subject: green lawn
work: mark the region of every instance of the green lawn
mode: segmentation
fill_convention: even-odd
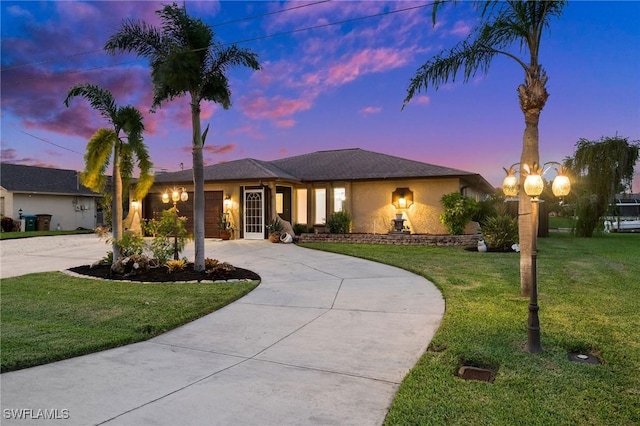
[[[528,299],[519,295],[518,253],[471,253],[459,248],[412,247],[338,244],[304,244],[309,247],[353,255],[401,267],[427,277],[437,285],[446,299],[446,312],[442,324],[426,352],[402,383],[386,419],[388,425],[628,425],[640,423],[640,235],[614,234],[588,239],[578,239],[566,234],[552,233],[552,237],[539,240],[538,272],[540,315],[544,353],[530,354],[524,351]],[[498,369],[494,383],[461,380],[455,374],[462,362]],[[567,360],[567,351],[589,350],[605,359],[603,366],[579,364]]]
[[[204,284],[169,283],[165,284],[145,284],[125,282],[95,280],[71,277],[58,272],[25,275],[2,280],[0,302],[2,331],[0,339],[1,372],[33,366],[148,339],[220,308],[250,292],[259,283]]]
[[[548,218],[549,222],[549,228],[554,229],[560,228],[564,228],[573,229],[575,226],[576,220],[572,217],[551,216]]]
[[[90,234],[95,232],[92,230],[77,230],[61,231],[52,230],[48,231],[39,231],[17,232],[0,232],[0,240],[16,239],[43,236],[70,235],[81,234]]]

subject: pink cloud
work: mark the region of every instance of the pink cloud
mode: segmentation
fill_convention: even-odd
[[[472,29],[472,26],[468,23],[464,21],[460,20],[456,21],[453,27],[450,31],[450,33],[457,36],[464,37],[468,36]]]
[[[355,80],[358,76],[371,73],[383,72],[389,70],[401,67],[408,63],[410,53],[404,50],[399,50],[388,48],[379,48],[377,49],[364,49],[352,55],[348,58],[344,58],[330,67],[327,76],[327,84],[334,86],[342,85]]]
[[[285,119],[283,120],[279,120],[275,122],[276,127],[283,128],[290,128],[296,125],[296,121],[292,119]]]
[[[382,107],[374,107],[371,106],[367,107],[360,109],[360,113],[366,116],[373,114],[379,113],[382,111]]]
[[[233,152],[236,148],[236,144],[226,144],[224,145],[206,145],[202,148],[206,153],[213,154],[225,154]]]
[[[251,137],[255,139],[264,139],[265,135],[258,130],[255,126],[248,124],[238,128],[232,129],[227,132],[227,136],[246,135]]]
[[[276,96],[269,98],[262,96],[256,96],[248,95],[240,99],[239,104],[243,113],[252,118],[257,119],[269,119],[274,120],[290,116],[300,111],[308,110],[311,106],[311,101],[303,99],[288,99],[280,96]]]
[[[411,103],[421,105],[425,105],[429,104],[431,100],[429,96],[425,95],[421,95],[414,97],[411,101]]]

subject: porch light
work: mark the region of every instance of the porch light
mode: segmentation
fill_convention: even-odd
[[[408,188],[397,188],[392,194],[392,203],[396,208],[401,209],[406,209],[410,207],[413,203],[413,192]]]
[[[230,209],[232,204],[231,197],[229,194],[226,194],[224,198],[223,204],[225,209]]]
[[[135,211],[137,211],[139,202],[135,200],[134,199],[131,203],[132,209]]]

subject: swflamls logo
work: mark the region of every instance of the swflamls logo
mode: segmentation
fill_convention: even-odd
[[[69,409],[26,409],[22,408],[20,409],[3,409],[3,416],[5,419],[26,420],[65,420],[70,418]]]

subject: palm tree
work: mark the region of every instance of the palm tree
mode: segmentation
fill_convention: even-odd
[[[113,262],[117,261],[120,256],[118,243],[122,237],[122,217],[123,187],[128,187],[127,182],[132,175],[134,167],[134,157],[137,158],[140,173],[136,187],[135,198],[142,199],[153,183],[153,177],[150,173],[152,166],[147,149],[143,141],[142,134],[144,130],[142,114],[133,106],[117,107],[111,93],[107,90],[91,84],[75,85],[70,89],[64,102],[65,106],[69,107],[70,100],[77,96],[81,96],[88,100],[92,108],[98,111],[111,124],[112,128],[100,128],[92,136],[87,145],[87,151],[84,156],[85,162],[85,169],[81,176],[81,183],[96,192],[103,192],[105,187],[105,172],[112,161],[112,234]]]
[[[549,95],[546,89],[547,76],[539,61],[542,33],[549,25],[552,18],[560,15],[567,1],[519,1],[511,0],[506,2],[486,1],[480,11],[483,22],[473,30],[469,37],[452,48],[441,52],[419,68],[410,82],[404,104],[408,103],[415,94],[432,86],[436,89],[450,80],[454,81],[461,70],[465,83],[479,72],[487,73],[494,57],[501,55],[512,60],[524,70],[524,82],[518,86],[519,103],[524,116],[525,125],[520,163],[530,165],[539,163],[538,132],[539,117]],[[533,225],[530,219],[532,207],[520,184],[519,210],[519,235],[521,251],[520,264],[521,291],[522,295],[530,295],[531,287]],[[524,59],[508,51],[515,44],[520,47],[520,53],[528,53],[528,58]],[[445,1],[436,0],[433,10],[433,20],[435,24],[437,8]]]
[[[225,47],[214,40],[214,31],[201,20],[187,16],[186,6],[180,7],[175,4],[165,6],[157,12],[162,22],[162,30],[149,25],[142,21],[125,20],[120,29],[108,39],[104,49],[111,53],[121,50],[135,53],[150,60],[151,76],[154,88],[153,108],[160,106],[165,101],[189,94],[192,120],[192,148],[194,191],[194,227],[195,257],[194,268],[198,271],[204,270],[204,202],[203,147],[208,129],[201,133],[200,106],[202,101],[211,101],[221,104],[226,110],[231,104],[231,93],[225,72],[231,67],[240,65],[257,70],[261,69],[255,53],[235,46]]]

